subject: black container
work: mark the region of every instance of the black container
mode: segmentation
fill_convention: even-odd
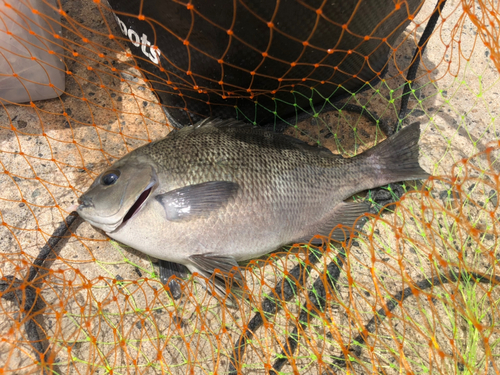
[[[391,0],[329,0],[322,8],[320,0],[299,1],[293,0],[194,0],[187,6],[168,0],[109,0],[121,30],[130,40],[130,48],[167,111],[170,121],[175,125],[188,125],[208,116],[224,118],[233,117],[263,125],[268,125],[284,120],[293,122],[297,115],[305,113],[313,114],[315,106],[325,103],[328,97],[331,103],[361,89],[368,84],[376,84],[383,74],[395,41],[421,7],[423,0],[408,0],[397,5]]]

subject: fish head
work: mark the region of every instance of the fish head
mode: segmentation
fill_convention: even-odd
[[[154,166],[146,161],[134,160],[125,157],[114,164],[98,176],[86,192],[78,200],[79,205],[76,210],[81,217],[92,225],[108,233],[112,232],[136,215],[145,205],[158,185],[158,179]]]

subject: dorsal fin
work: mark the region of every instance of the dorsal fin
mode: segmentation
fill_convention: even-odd
[[[334,154],[329,149],[317,144],[311,145],[304,141],[289,135],[274,132],[269,129],[261,128],[258,126],[235,119],[231,119],[207,118],[194,125],[195,129],[206,127],[213,127],[222,128],[226,127],[235,128],[251,128],[255,129],[258,128],[262,130],[262,132],[269,132],[293,145],[297,148],[305,152],[310,152],[315,153],[322,157],[334,159],[339,158],[343,156]]]
[[[258,126],[248,123],[244,122],[240,120],[234,119],[224,119],[209,117],[194,124],[194,128],[209,127],[207,126],[216,127],[248,127],[253,128]]]
[[[308,143],[292,136],[283,134],[282,136],[287,138],[291,143],[296,145],[298,148],[303,150],[303,151],[316,153],[320,156],[327,158],[334,158],[332,159],[340,158],[344,158],[338,154],[333,154],[331,150],[325,147],[318,144],[311,145]]]

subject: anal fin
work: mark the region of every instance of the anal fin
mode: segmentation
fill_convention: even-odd
[[[312,236],[319,235],[328,237],[332,240],[342,242],[346,240],[349,235],[349,228],[351,229],[356,221],[356,227],[353,230],[360,230],[367,220],[368,219],[362,219],[355,221],[362,215],[369,212],[370,207],[369,204],[362,202],[342,202],[336,206],[332,212],[317,223],[311,226],[305,230],[306,235],[294,242],[300,242],[311,243],[317,245],[322,243],[321,239],[314,239],[311,241]],[[332,233],[332,229],[338,225],[342,225],[348,228],[337,228]]]

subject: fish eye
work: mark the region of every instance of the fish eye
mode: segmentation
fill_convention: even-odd
[[[120,172],[118,171],[112,171],[106,174],[101,177],[101,183],[106,186],[109,186],[115,184],[118,179],[120,175]]]

